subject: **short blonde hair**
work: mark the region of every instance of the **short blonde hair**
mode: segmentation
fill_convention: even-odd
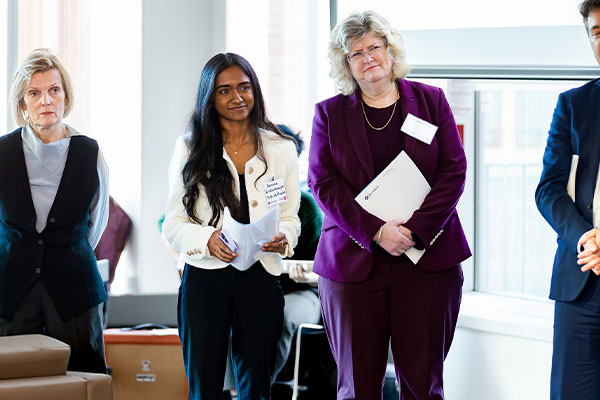
[[[72,86],[72,82],[68,73],[57,57],[50,49],[40,48],[32,51],[24,60],[13,76],[9,99],[10,107],[14,121],[19,126],[24,126],[27,122],[26,109],[24,98],[25,92],[33,75],[38,72],[45,72],[56,69],[61,76],[62,86],[65,93],[65,101],[63,118],[67,116],[72,109],[74,103]]]
[[[353,43],[369,33],[382,38],[387,45],[387,50],[393,63],[392,72],[394,79],[404,78],[408,73],[410,68],[405,59],[405,51],[402,38],[398,31],[391,27],[387,20],[372,10],[359,13],[354,13],[338,23],[332,31],[329,46],[329,57],[331,66],[330,77],[336,80],[339,90],[345,95],[351,95],[357,87],[357,83],[351,73],[347,58],[348,54]]]

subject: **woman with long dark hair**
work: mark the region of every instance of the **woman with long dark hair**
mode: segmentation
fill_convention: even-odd
[[[277,277],[281,271],[281,257],[291,257],[300,231],[298,212],[300,196],[296,150],[293,140],[284,134],[268,119],[258,79],[251,65],[239,55],[227,53],[217,55],[207,62],[202,72],[194,111],[190,121],[189,133],[178,138],[171,163],[169,199],[162,232],[170,245],[179,252],[186,263],[179,293],[178,322],[189,386],[189,399],[221,399],[226,363],[229,334],[232,339],[232,359],[239,399],[270,399],[270,377],[274,366],[277,342],[281,334],[284,300]],[[279,234],[263,245],[257,262],[244,272],[230,265],[237,255],[220,238],[224,207],[229,209],[233,218],[242,223],[255,222],[275,207],[280,207]],[[265,184],[275,180],[283,183],[285,195],[278,197],[279,204],[269,206],[265,194]]]

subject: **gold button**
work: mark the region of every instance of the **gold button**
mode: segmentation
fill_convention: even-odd
[[[255,200],[254,199],[251,203],[252,208],[253,207],[256,207],[258,204],[259,203]]]
[[[248,171],[250,175],[251,174],[253,173],[253,167],[250,167]]]

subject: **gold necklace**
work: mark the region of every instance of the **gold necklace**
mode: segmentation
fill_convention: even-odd
[[[233,149],[231,143],[225,143],[225,146],[228,147],[233,151],[234,155],[237,155],[240,150],[245,146],[253,142],[251,141],[253,140],[249,140],[237,146],[237,150]]]
[[[389,124],[394,116],[396,105],[398,101],[395,102],[394,105],[392,113],[385,125],[379,128],[373,126],[369,121],[366,114],[364,107],[364,102],[361,97],[361,105],[363,113],[364,116],[367,123],[371,128],[375,130],[380,131],[386,128]]]

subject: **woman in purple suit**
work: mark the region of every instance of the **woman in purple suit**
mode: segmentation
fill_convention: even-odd
[[[319,286],[323,315],[332,351],[338,366],[338,399],[381,399],[390,339],[402,399],[443,399],[443,363],[452,341],[459,311],[463,278],[460,263],[471,255],[456,210],[457,203],[463,191],[466,171],[466,159],[452,113],[441,89],[403,79],[408,71],[401,37],[384,18],[371,11],[351,15],[339,23],[332,32],[329,50],[332,77],[337,80],[341,93],[316,105],[310,151],[308,181],[317,202],[325,214],[313,271],[320,275]],[[367,185],[403,150],[414,162],[430,185],[431,190],[420,207],[408,220],[384,221],[368,213],[353,199]],[[433,133],[402,127],[407,117],[432,123],[438,129]],[[414,265],[404,253],[412,247],[426,251]],[[399,179],[397,202],[402,202],[402,192],[412,190]]]

